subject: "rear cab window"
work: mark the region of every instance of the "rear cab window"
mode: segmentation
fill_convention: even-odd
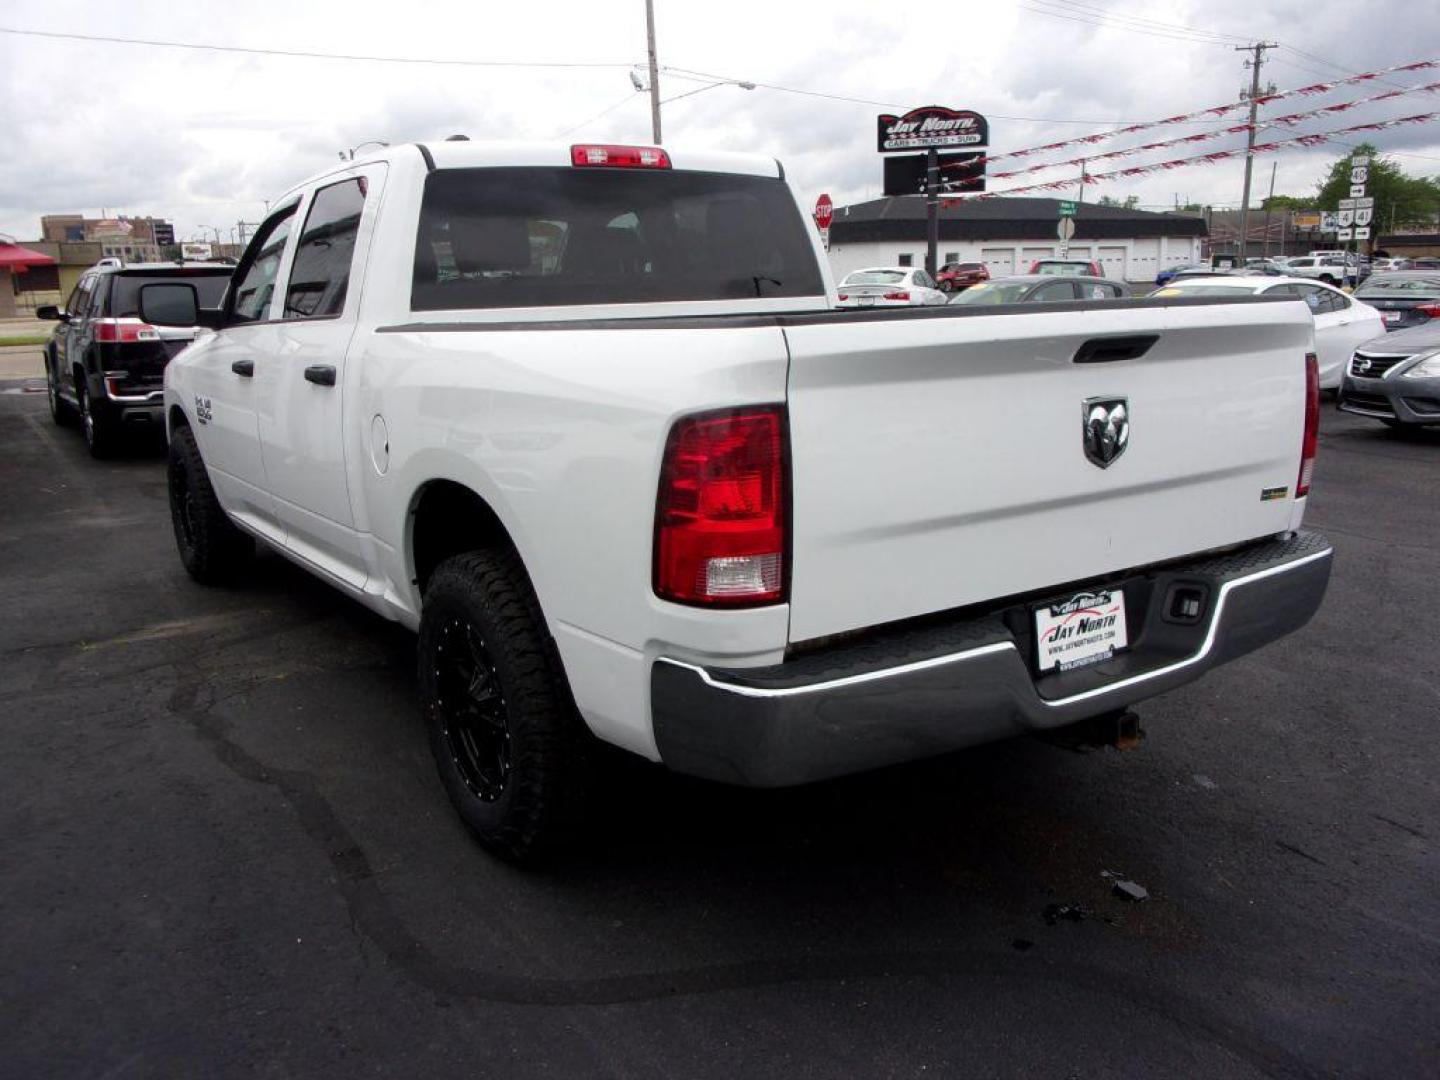
[[[493,167],[437,170],[427,176],[419,220],[410,299],[414,311],[824,296],[824,286],[806,226],[785,183],[777,178],[677,170],[586,169],[569,167]]]

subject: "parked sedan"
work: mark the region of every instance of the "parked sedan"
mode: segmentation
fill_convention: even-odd
[[[1380,310],[1387,330],[1397,330],[1418,326],[1440,317],[1440,272],[1409,271],[1379,274],[1366,281],[1355,293],[1356,298]]]
[[[940,289],[947,293],[956,292],[990,279],[988,268],[983,263],[975,262],[958,263],[947,263],[938,270],[936,277]]]
[[[1089,276],[1073,276],[1061,277],[1051,274],[1033,274],[999,278],[976,285],[950,298],[950,304],[987,305],[1038,302],[1073,301],[1079,299],[1115,299],[1127,295],[1123,286],[1118,283]]]
[[[838,288],[838,306],[844,308],[937,305],[946,303],[947,297],[922,267],[877,267],[853,271],[844,278]]]
[[[1163,270],[1158,273],[1155,280],[1155,285],[1159,287],[1166,284],[1179,274],[1191,271],[1204,271],[1214,273],[1207,264],[1195,264],[1191,265],[1181,264]]]
[[[1440,425],[1440,320],[1381,336],[1361,344],[1356,350],[1346,370],[1338,397],[1338,406],[1341,410],[1378,419],[1393,427],[1406,427]]]
[[[1335,288],[1303,278],[1279,278],[1261,275],[1175,279],[1167,286],[1152,292],[1150,296],[1234,296],[1247,295],[1288,296],[1307,301],[1314,320],[1316,350],[1319,362],[1320,384],[1321,389],[1339,389],[1346,365],[1357,345],[1379,334],[1384,325],[1379,311]]]

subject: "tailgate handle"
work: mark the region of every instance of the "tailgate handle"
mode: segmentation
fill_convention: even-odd
[[[304,371],[304,378],[308,381],[321,386],[334,386],[336,381],[336,367],[329,365],[312,365],[306,367]]]
[[[1135,359],[1144,355],[1159,339],[1159,335],[1135,335],[1098,338],[1087,341],[1078,348],[1073,358],[1073,363],[1102,363]]]
[[[232,372],[243,377],[253,377],[254,371],[254,362],[250,359],[242,359],[232,362],[231,367]]]

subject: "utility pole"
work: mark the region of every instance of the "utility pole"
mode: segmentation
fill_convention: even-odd
[[[937,150],[932,147],[927,151],[926,194],[927,222],[927,240],[926,273],[934,280],[938,269],[939,213],[939,197],[940,175]]]
[[[657,145],[662,144],[662,133],[660,103],[660,92],[658,78],[658,64],[655,35],[654,0],[646,0],[647,44],[648,55],[649,89],[651,108],[653,142]]]
[[[1249,202],[1251,189],[1254,147],[1256,140],[1257,100],[1260,95],[1260,75],[1266,50],[1277,48],[1277,43],[1260,41],[1250,46],[1235,47],[1236,51],[1253,52],[1253,60],[1246,61],[1253,71],[1249,93],[1243,95],[1249,102],[1247,141],[1244,172],[1244,181],[1240,223],[1239,254],[1239,267],[1244,266],[1248,233]]]
[[[1272,175],[1270,183],[1269,196],[1266,203],[1266,210],[1263,246],[1263,255],[1269,258],[1270,234],[1272,207],[1278,162],[1272,160]],[[1283,246],[1280,254],[1284,254]]]
[[[1084,188],[1087,176],[1087,162],[1082,158],[1081,165],[1081,169],[1076,201],[1083,204]]]

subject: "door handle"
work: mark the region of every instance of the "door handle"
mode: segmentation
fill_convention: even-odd
[[[306,380],[320,386],[334,386],[336,381],[336,368],[331,365],[313,365],[305,367],[304,376]]]
[[[232,362],[231,367],[232,372],[243,377],[249,378],[254,376],[254,361],[249,359],[241,359]]]

